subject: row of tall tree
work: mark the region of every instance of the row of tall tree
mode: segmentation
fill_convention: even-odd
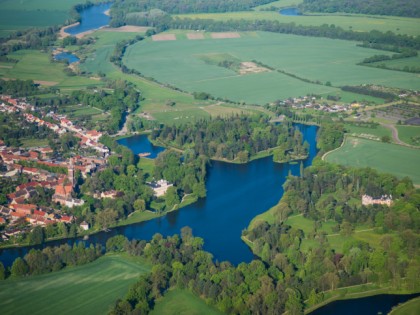
[[[390,0],[386,1],[380,0],[304,0],[302,4],[298,7],[303,11],[317,12],[334,13],[338,12],[347,13],[362,14],[383,15],[397,16],[416,17],[420,17],[420,8],[416,0]]]

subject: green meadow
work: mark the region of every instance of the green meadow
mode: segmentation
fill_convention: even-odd
[[[106,255],[91,263],[85,265],[37,276],[18,279],[10,279],[0,282],[0,308],[2,314],[24,315],[29,314],[106,314],[116,299],[124,296],[129,286],[136,281],[141,274],[149,272],[150,266],[137,258],[132,258],[125,255]]]
[[[56,86],[63,89],[77,89],[84,88],[88,86],[94,86],[101,85],[104,83],[84,77],[78,76],[69,76],[65,74],[64,70],[66,66],[62,63],[52,62],[49,54],[36,50],[21,50],[7,55],[12,59],[17,59],[18,63],[2,63],[0,70],[0,78],[28,80],[29,79],[36,81],[45,81],[40,83],[42,84]]]
[[[10,33],[17,30],[21,30],[32,27],[45,27],[63,24],[70,18],[70,10],[74,5],[86,2],[85,0],[4,0],[0,0],[0,37],[6,36]],[[98,2],[94,0],[93,2]]]
[[[416,298],[414,299],[409,301],[398,306],[392,310],[389,314],[390,315],[417,315],[420,309],[420,298]]]
[[[343,15],[335,14],[310,15],[298,16],[284,16],[275,11],[245,11],[243,12],[213,13],[174,15],[180,18],[203,19],[212,19],[217,21],[236,20],[244,19],[247,20],[275,20],[281,23],[294,23],[298,25],[309,26],[319,26],[325,24],[338,26],[346,30],[351,30],[359,32],[368,32],[372,30],[377,30],[383,32],[391,31],[398,34],[405,34],[415,36],[420,35],[420,19],[389,16],[374,16],[354,14],[347,14]],[[289,5],[280,4],[285,2],[280,0],[277,4],[286,7]],[[292,3],[293,1],[288,1]]]
[[[384,136],[388,136],[391,137],[391,131],[387,128],[384,127],[380,125],[375,128],[362,127],[349,124],[345,124],[345,128],[348,132],[348,133],[360,135],[367,135],[379,138],[379,139]]]
[[[370,83],[410,89],[414,89],[420,85],[420,78],[415,74],[358,66],[357,63],[367,57],[377,54],[376,50],[357,47],[356,42],[261,32],[250,33],[241,33],[241,38],[229,39],[218,39],[159,41],[146,40],[135,44],[128,48],[123,60],[127,67],[140,71],[144,76],[153,78],[191,92],[207,92],[214,96],[248,103],[263,104],[279,99],[313,93],[323,95],[340,93],[338,86]],[[203,56],[211,54],[229,55],[243,62],[255,60],[277,70],[284,71],[297,77],[273,71],[240,75],[236,71],[203,61]],[[313,82],[318,81],[322,85],[305,82],[297,78],[309,80]],[[324,85],[328,81],[332,82],[333,87]]]
[[[420,127],[418,126],[405,126],[397,125],[396,127],[398,131],[398,136],[400,140],[408,144],[416,146],[420,146]]]
[[[165,294],[160,300],[158,300],[154,308],[151,312],[150,315],[219,315],[223,314],[216,309],[208,305],[201,299],[190,292],[186,290],[175,289],[167,292]]]
[[[346,137],[344,145],[340,148],[327,154],[325,160],[332,163],[358,167],[370,167],[376,169],[381,172],[392,174],[400,178],[408,176],[412,179],[415,184],[420,184],[420,170],[418,166],[420,161],[420,150],[393,144],[389,144],[365,139],[350,137]]]

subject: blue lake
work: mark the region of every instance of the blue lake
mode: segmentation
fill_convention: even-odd
[[[384,294],[361,298],[335,301],[310,313],[309,315],[334,315],[338,314],[343,315],[352,315],[356,314],[361,315],[367,315],[388,314],[394,306],[407,301],[420,295],[420,293],[415,294],[403,295],[392,295]]]
[[[109,237],[119,234],[123,234],[130,239],[144,239],[149,240],[156,233],[167,235],[179,234],[182,227],[187,226],[191,227],[195,236],[203,237],[205,244],[204,249],[212,253],[218,261],[228,260],[235,264],[242,262],[250,262],[254,257],[247,245],[241,239],[241,233],[255,216],[269,209],[278,202],[283,193],[283,185],[289,172],[298,176],[300,167],[299,163],[293,164],[280,164],[272,162],[272,156],[240,165],[214,161],[209,169],[206,183],[207,197],[178,211],[170,212],[166,216],[145,222],[130,225],[113,229],[109,233],[101,232],[91,236],[86,243],[99,243],[104,244]],[[316,147],[316,126],[299,125],[298,128],[302,131],[304,138],[310,145],[310,156],[304,163],[305,167],[310,165],[317,152]],[[9,267],[17,256],[24,256],[31,247],[5,249],[0,251],[0,260]],[[49,242],[44,245],[57,245],[65,243],[71,244],[81,240],[74,239]],[[148,139],[142,135],[141,140]],[[134,141],[132,145],[138,147]]]
[[[69,64],[71,64],[79,61],[80,59],[76,56],[70,53],[66,52],[64,52],[54,55],[54,59],[57,60],[67,60]]]
[[[84,10],[80,13],[81,19],[80,24],[72,27],[65,30],[65,32],[72,35],[76,35],[80,33],[92,30],[98,29],[109,24],[110,17],[103,13],[110,8],[112,4],[111,3],[103,4],[92,6]]]
[[[151,154],[146,157],[148,158],[152,158],[152,159],[156,158],[159,153],[164,151],[166,149],[165,148],[157,146],[155,146],[151,143],[147,137],[147,135],[137,135],[135,136],[121,139],[117,141],[120,145],[123,145],[130,148],[133,152],[134,154],[149,153]]]
[[[298,16],[302,15],[297,8],[286,8],[288,9],[283,9],[278,12],[282,15],[289,16]]]

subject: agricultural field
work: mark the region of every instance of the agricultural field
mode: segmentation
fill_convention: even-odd
[[[16,315],[23,314],[106,314],[116,299],[124,296],[130,284],[135,283],[140,274],[148,272],[151,268],[148,264],[125,255],[106,255],[91,263],[73,268],[67,268],[61,271],[19,279],[10,279],[0,282],[0,308],[3,315],[10,314]]]
[[[401,178],[408,176],[412,179],[415,184],[420,185],[420,170],[418,166],[420,159],[420,150],[393,144],[389,144],[365,139],[350,137],[346,137],[344,145],[340,148],[327,154],[324,159],[328,162],[357,167],[370,167],[382,172],[389,173]]]
[[[18,0],[0,0],[0,37],[4,37],[16,30],[21,30],[32,27],[45,27],[63,24],[70,18],[70,11],[73,6],[85,2],[85,0]],[[96,0],[90,2],[97,2]]]
[[[391,138],[392,135],[390,130],[380,125],[379,125],[374,128],[365,127],[361,126],[357,126],[352,124],[345,124],[345,128],[350,134],[354,134],[365,137],[370,138],[377,138],[377,140],[381,140],[379,139],[384,136],[388,136]]]
[[[398,136],[400,140],[408,144],[416,146],[420,146],[420,126],[405,126],[397,125],[396,127],[398,131]]]
[[[189,40],[179,39],[167,41],[157,41],[147,40],[134,44],[128,48],[123,61],[127,67],[138,70],[146,77],[152,77],[161,82],[170,84],[191,92],[207,92],[214,96],[247,103],[262,104],[280,99],[305,95],[309,93],[324,95],[340,92],[335,86],[371,83],[410,89],[414,89],[420,85],[420,78],[413,74],[359,66],[355,65],[365,58],[377,54],[376,50],[357,47],[355,42],[260,32],[249,33],[240,33],[240,38]],[[271,68],[271,71],[242,75],[227,67],[210,64],[202,58],[214,61],[214,53],[219,57],[229,54],[229,63],[233,58],[243,63],[255,60]],[[333,87],[323,85],[328,81],[332,82]],[[302,81],[302,79],[320,83],[315,84]],[[277,71],[285,71],[286,75]]]
[[[303,2],[303,0],[278,0],[280,1],[275,1],[267,4],[255,7],[253,9],[258,11],[259,10],[264,10],[264,9],[273,7],[278,8],[284,8],[295,7],[299,5],[299,4]]]
[[[18,63],[2,63],[0,70],[0,79],[19,79],[26,80],[30,79],[44,86],[55,86],[64,89],[77,89],[84,88],[88,86],[96,86],[104,84],[98,81],[79,76],[69,76],[64,73],[65,66],[63,63],[53,62],[50,59],[50,55],[36,50],[20,50],[9,55],[10,58],[18,60]]]
[[[155,315],[218,315],[223,314],[216,309],[208,305],[201,299],[190,292],[186,290],[175,289],[169,291],[159,300],[157,302],[154,308],[150,314]]]
[[[401,70],[415,68],[420,68],[420,56],[416,56],[416,57],[405,58],[401,59],[390,60],[373,63],[369,64],[373,66],[378,66],[385,65],[387,68],[392,69]]]
[[[309,26],[319,26],[325,24],[338,26],[346,30],[351,30],[361,32],[368,32],[372,30],[377,30],[383,32],[391,31],[398,34],[405,34],[413,36],[420,36],[420,19],[399,17],[383,16],[374,16],[354,14],[344,14],[346,15],[333,14],[290,16],[281,15],[276,11],[245,11],[243,12],[213,13],[175,15],[175,17],[197,19],[212,19],[217,21],[236,20],[244,19],[247,20],[276,20],[282,23],[294,23],[298,25]],[[278,4],[285,3],[285,1],[279,1]],[[286,8],[286,5],[281,6]],[[267,5],[270,7],[271,3]]]

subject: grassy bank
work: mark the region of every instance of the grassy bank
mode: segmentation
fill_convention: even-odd
[[[124,296],[128,286],[136,281],[139,275],[150,270],[150,265],[139,259],[123,255],[107,255],[89,264],[72,268],[67,268],[61,271],[19,279],[10,279],[0,282],[0,307],[2,314],[11,314],[15,315],[26,314],[105,314],[117,298]]]
[[[216,309],[208,305],[202,300],[187,290],[175,289],[169,291],[159,300],[157,302],[154,308],[150,314],[155,315],[219,315],[223,314]]]
[[[418,162],[420,158],[420,150],[393,144],[389,144],[370,140],[352,137],[346,137],[344,145],[340,148],[325,156],[325,160],[329,162],[350,166],[361,167],[371,167],[379,171],[392,174],[400,178],[407,176],[411,178],[415,184],[420,184],[420,170],[418,167]]]

